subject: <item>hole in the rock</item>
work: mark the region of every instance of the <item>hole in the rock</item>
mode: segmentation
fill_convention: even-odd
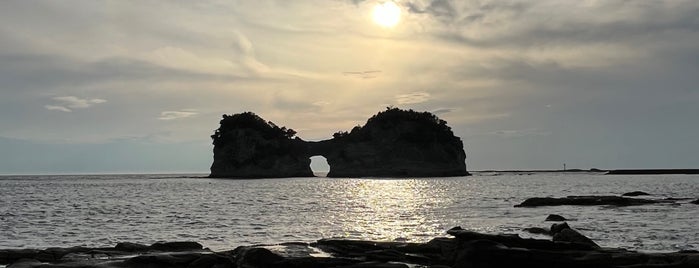
[[[329,171],[330,171],[330,167],[325,157],[318,155],[319,156],[314,156],[310,157],[311,161],[310,167],[316,177],[326,177]]]

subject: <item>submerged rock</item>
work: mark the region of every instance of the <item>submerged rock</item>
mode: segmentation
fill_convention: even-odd
[[[562,216],[555,214],[551,214],[546,217],[545,221],[566,221],[567,219]]]
[[[647,196],[651,194],[641,191],[632,191],[634,192],[628,192],[621,195],[623,196]]]
[[[390,108],[371,117],[364,126],[357,126],[349,132],[336,132],[332,139],[315,142],[307,142],[295,136],[295,131],[268,122],[251,112],[232,115],[224,115],[219,127],[212,136],[214,147],[214,159],[211,169],[211,177],[246,178],[273,177],[313,177],[310,167],[310,156],[323,155],[331,167],[327,177],[368,177],[385,176],[389,177],[452,176],[464,176],[470,174],[466,171],[465,154],[461,139],[455,136],[445,121],[430,113]]]
[[[541,197],[529,198],[514,207],[528,207],[551,206],[571,205],[578,206],[592,206],[601,205],[624,206],[629,206],[662,203],[672,203],[671,201],[633,198],[614,196],[570,196],[559,198],[545,197]]]

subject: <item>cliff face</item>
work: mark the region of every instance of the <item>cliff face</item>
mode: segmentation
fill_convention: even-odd
[[[319,155],[325,156],[330,166],[328,177],[377,177],[462,176],[467,175],[463,145],[460,138],[454,136],[446,122],[427,112],[406,111],[395,108],[390,108],[370,118],[363,127],[356,127],[350,132],[337,132],[333,139],[317,142],[308,142],[292,137],[296,134],[292,129],[280,128],[270,122],[265,121],[252,113],[247,113],[225,116],[221,122],[221,126],[212,137],[214,141],[214,162],[211,168],[211,177],[286,177],[313,176],[310,166],[310,156]]]
[[[313,177],[310,167],[310,159],[304,152],[304,142],[297,138],[292,138],[295,134],[294,130],[278,127],[270,122],[266,122],[255,114],[249,112],[230,116],[224,115],[219,128],[212,137],[214,145],[214,159],[211,169],[211,177],[269,178],[278,177]]]
[[[427,112],[418,112],[401,110],[396,108],[390,108],[370,118],[363,127],[355,127],[350,133],[340,132],[336,133],[333,139],[334,149],[325,155],[331,168],[328,177],[355,177],[378,176],[413,177],[424,176],[462,176],[467,175],[465,161],[466,157],[461,139],[454,136],[446,122]]]

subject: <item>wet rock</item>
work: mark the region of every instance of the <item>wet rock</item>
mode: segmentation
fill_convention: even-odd
[[[551,206],[573,205],[574,206],[596,206],[601,205],[624,206],[644,205],[648,204],[667,203],[673,203],[672,201],[631,198],[615,196],[570,196],[559,198],[545,197],[541,197],[529,198],[514,207],[528,207]]]
[[[248,248],[242,248],[237,252],[236,261],[237,267],[246,268],[246,267],[265,268],[271,268],[278,267],[276,263],[285,259],[281,256],[276,254],[265,248],[259,248],[252,247]]]
[[[409,268],[409,266],[405,264],[401,263],[396,263],[376,262],[361,262],[363,263],[352,264],[354,265],[343,266],[339,268]]]
[[[502,234],[496,235],[479,233],[462,229],[458,226],[447,231],[448,234],[455,236],[456,239],[461,242],[469,242],[483,240],[495,242],[508,247],[548,250],[590,250],[594,248],[590,245],[577,243],[572,243],[560,241],[555,241],[536,239],[530,239],[522,238],[515,234]]]
[[[565,221],[564,223],[554,224],[550,227],[550,232],[552,235],[552,240],[555,242],[567,242],[572,243],[589,245],[593,248],[600,248],[596,243],[576,230],[572,229]]]
[[[533,234],[538,234],[551,235],[550,231],[548,229],[537,227],[528,227],[530,228],[525,228],[522,230]]]
[[[300,267],[298,268],[307,267],[319,268],[342,267],[346,267],[357,264],[361,263],[361,261],[356,259],[345,258],[325,257],[301,257],[299,258],[286,258],[282,260],[275,263],[275,267]]]
[[[355,240],[323,239],[311,244],[326,252],[339,256],[344,256],[353,258],[360,257],[365,260],[376,261],[393,261],[413,263],[425,265],[435,263],[441,256],[443,250],[434,243],[414,243],[392,242],[361,241]]]
[[[128,242],[122,242],[117,244],[114,248],[116,250],[130,252],[145,251],[150,248],[149,247],[149,246],[141,244]]]
[[[181,241],[176,242],[157,242],[149,247],[154,250],[175,252],[182,251],[189,251],[202,250],[203,246],[197,242]]]
[[[595,248],[600,248],[597,244],[587,237],[575,230],[570,228],[559,231],[558,233],[554,234],[552,239],[554,242],[558,241],[562,241],[566,242],[584,244],[589,245]]]
[[[40,250],[32,249],[0,249],[0,264],[5,264],[14,262],[21,259],[31,259],[36,256],[39,251]]]
[[[199,256],[199,258],[191,262],[186,268],[232,268],[236,267],[232,259],[221,255],[215,254],[207,254]]]
[[[633,192],[628,192],[621,195],[623,196],[647,196],[651,194],[641,191],[631,191]]]
[[[567,219],[562,216],[555,214],[551,214],[546,217],[545,221],[566,221]]]
[[[684,198],[670,197],[666,197],[668,198],[664,198],[663,200],[672,201],[680,201],[691,200],[694,198]]]
[[[568,222],[564,222],[562,223],[552,224],[550,228],[550,233],[552,234],[556,234],[560,232],[561,230],[566,229],[570,229],[570,226],[566,223]]]
[[[7,267],[10,268],[30,268],[39,266],[43,264],[43,263],[37,260],[33,259],[19,259]]]
[[[144,255],[133,257],[123,262],[126,267],[137,267],[160,268],[187,268],[189,264],[196,260],[200,258],[200,254],[191,253],[189,254],[170,254]]]
[[[600,248],[563,222],[551,226],[555,236],[554,240],[525,239],[515,235],[478,233],[455,227],[447,231],[455,238],[435,238],[426,243],[383,242],[332,239],[319,241],[310,244],[300,243],[239,247],[232,251],[212,252],[204,250],[186,251],[154,251],[150,247],[142,252],[137,250],[132,252],[118,251],[114,248],[81,248],[51,249],[52,253],[72,252],[64,255],[89,256],[93,253],[104,254],[94,258],[67,258],[63,260],[43,261],[34,257],[15,259],[8,268],[237,268],[391,268],[424,267],[442,268],[449,267],[474,268],[507,267],[652,267],[658,268],[699,267],[699,254],[695,251],[686,251],[671,253],[642,253],[620,249]],[[23,250],[23,255],[47,256],[52,254],[44,250]],[[0,250],[8,255],[19,256],[20,250]],[[141,247],[120,246],[130,250]]]

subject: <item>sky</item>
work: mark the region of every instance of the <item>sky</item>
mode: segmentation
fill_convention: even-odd
[[[328,139],[336,132],[364,124],[369,117],[389,106],[433,112],[446,121],[463,141],[469,170],[504,169],[560,169],[565,162],[568,168],[699,168],[699,3],[695,0],[412,0],[390,1],[357,0],[141,1],[62,1],[0,0],[0,174],[207,172],[213,157],[210,137],[222,115],[250,111],[281,126],[293,128],[303,140]],[[377,6],[395,6],[397,10],[375,14]],[[398,12],[395,25],[386,25],[392,18]]]

